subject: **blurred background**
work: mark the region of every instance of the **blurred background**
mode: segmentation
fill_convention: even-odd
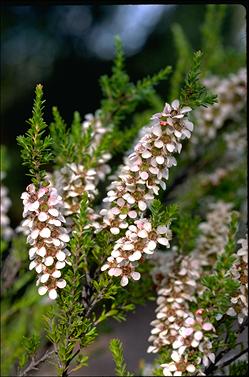
[[[31,115],[34,90],[36,84],[40,82],[44,85],[44,95],[46,100],[45,121],[51,122],[51,107],[57,105],[66,122],[71,122],[73,111],[77,110],[83,115],[89,112],[93,112],[100,106],[101,92],[98,81],[101,74],[110,74],[114,48],[114,35],[119,34],[122,38],[127,59],[127,70],[132,80],[137,80],[148,74],[152,74],[168,64],[174,66],[176,52],[174,48],[171,28],[174,22],[180,23],[194,50],[200,48],[200,29],[204,19],[205,5],[66,5],[52,6],[20,5],[18,6],[2,6],[1,17],[1,116],[2,123],[1,142],[7,146],[10,159],[10,169],[6,178],[6,183],[10,190],[10,194],[13,204],[10,216],[15,227],[20,220],[22,208],[19,198],[27,182],[19,155],[19,148],[16,144],[16,136],[25,132],[27,128],[26,121]],[[223,31],[224,43],[240,49],[245,49],[245,8],[241,5],[229,5]],[[167,97],[167,82],[159,85],[158,92],[165,98]]]
[[[16,136],[24,133],[27,129],[26,121],[31,115],[35,86],[38,82],[43,84],[46,102],[45,119],[48,124],[52,121],[51,108],[56,105],[67,123],[71,122],[74,110],[78,110],[82,116],[99,108],[101,97],[99,79],[102,74],[110,74],[114,52],[114,36],[119,34],[123,42],[126,58],[126,68],[133,82],[147,75],[155,73],[167,65],[175,66],[176,54],[171,28],[174,23],[179,23],[194,50],[200,49],[201,43],[201,30],[205,14],[206,5],[62,5],[54,6],[23,5],[19,6],[2,6],[1,11],[1,143],[7,147],[10,164],[5,184],[9,189],[12,206],[10,210],[11,225],[14,229],[21,221],[22,207],[20,196],[29,181],[21,164],[20,151],[16,143]],[[128,316],[129,321],[119,324],[113,322],[102,331],[106,334],[99,338],[94,348],[89,348],[89,354],[94,353],[96,357],[84,371],[85,375],[99,375],[104,367],[105,373],[113,374],[113,363],[107,347],[111,337],[118,336],[124,343],[126,360],[131,369],[135,369],[139,360],[146,357],[146,361],[151,361],[151,356],[146,354],[149,326],[155,307],[153,303],[143,308],[138,308],[136,313]],[[241,5],[229,5],[226,16],[222,33],[225,46],[233,47],[238,51],[244,51],[246,47],[246,9]],[[168,92],[168,81],[158,87],[159,94],[166,100]],[[45,365],[38,375],[51,375],[51,370]],[[134,343],[134,333],[137,339]],[[80,371],[78,375],[84,375]]]

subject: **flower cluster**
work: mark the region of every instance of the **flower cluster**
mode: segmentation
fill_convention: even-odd
[[[149,204],[159,192],[160,188],[166,189],[166,183],[169,173],[169,168],[176,164],[176,159],[172,154],[176,152],[180,153],[182,148],[181,139],[190,138],[193,125],[187,118],[187,114],[191,111],[191,107],[181,107],[178,100],[174,100],[171,105],[166,103],[162,113],[154,114],[151,119],[151,124],[144,136],[138,142],[134,148],[134,152],[129,155],[127,159],[127,164],[123,166],[119,174],[119,179],[112,183],[104,201],[107,205],[107,208],[102,209],[100,213],[103,217],[103,227],[109,228],[111,233],[115,235],[119,234],[122,230],[126,229],[125,236],[119,239],[115,244],[112,256],[101,269],[109,269],[109,274],[113,273],[113,265],[120,275],[126,271],[127,263],[129,267],[129,271],[134,262],[140,259],[143,253],[152,255],[156,247],[157,242],[169,247],[170,231],[164,227],[157,229],[152,229],[150,222],[144,216]]]
[[[194,374],[201,369],[201,365],[208,366],[210,362],[214,362],[215,356],[212,350],[212,343],[207,335],[215,331],[213,325],[202,318],[203,310],[199,309],[193,314],[190,310],[189,304],[196,301],[195,295],[199,287],[199,281],[202,271],[202,259],[199,259],[194,256],[179,256],[176,260],[174,266],[170,272],[167,272],[167,288],[161,288],[162,284],[159,285],[157,302],[158,306],[156,310],[156,319],[151,322],[153,326],[149,340],[153,344],[149,347],[147,352],[158,353],[162,347],[170,347],[172,352],[168,363],[161,364],[164,376],[179,375],[190,375]]]
[[[238,157],[244,154],[246,150],[247,146],[247,132],[246,127],[241,127],[241,128],[235,131],[224,134],[224,138],[227,145],[228,152],[230,152],[232,156],[237,155]]]
[[[109,208],[101,210],[103,221],[113,234],[118,234],[120,230],[128,227],[128,220],[140,217],[148,207],[148,203],[158,194],[160,188],[166,189],[165,179],[167,181],[170,166],[176,165],[176,160],[171,154],[175,152],[180,153],[182,147],[181,140],[185,138],[189,138],[193,129],[193,124],[187,119],[186,114],[190,112],[192,108],[186,107],[180,107],[179,100],[174,100],[171,105],[166,103],[162,113],[158,113],[152,116],[152,121],[147,133],[141,138],[134,148],[134,152],[130,154],[125,165],[119,175],[119,180],[112,182],[104,202],[109,203]]]
[[[239,324],[243,323],[244,319],[248,316],[248,240],[246,235],[247,238],[238,240],[238,242],[241,246],[237,253],[237,257],[230,271],[231,277],[235,280],[240,282],[239,292],[235,296],[231,298],[231,306],[228,310],[226,314],[230,316],[237,316]]]
[[[196,127],[196,133],[193,138],[193,143],[198,143],[201,137],[202,142],[206,143],[215,138],[218,129],[222,127],[227,120],[239,120],[241,110],[245,107],[246,103],[247,85],[247,78],[246,69],[242,68],[236,74],[232,74],[227,78],[221,79],[217,77],[211,77],[204,80],[204,85],[218,95],[218,102],[213,105],[206,108],[202,108],[195,111],[195,116],[198,127]]]
[[[111,157],[111,153],[103,153],[98,158],[96,166],[93,168],[86,169],[83,165],[74,163],[69,163],[61,169],[55,172],[53,177],[51,179],[54,185],[63,199],[64,203],[64,215],[69,216],[79,212],[83,192],[87,192],[89,200],[93,200],[98,194],[97,186],[101,180],[105,179],[106,175],[110,173],[110,167],[106,163]],[[91,156],[92,156],[99,145],[103,136],[109,129],[103,127],[98,110],[95,115],[87,114],[82,125],[82,132],[84,133],[89,129],[91,133],[91,142],[86,152]]]
[[[194,295],[196,291],[197,283],[200,277],[201,269],[200,261],[190,256],[179,256],[175,261],[174,267],[168,274],[166,287],[160,288],[157,293],[158,295],[157,302],[158,306],[156,310],[156,319],[150,323],[155,327],[151,330],[151,335],[148,340],[154,344],[148,348],[148,352],[157,353],[163,346],[170,345],[178,339],[179,334],[178,330],[182,327],[184,320],[190,316],[189,303],[194,300],[195,300]]]
[[[204,375],[200,367],[201,364],[207,367],[211,362],[214,363],[215,359],[215,355],[212,351],[212,344],[209,339],[209,335],[216,331],[210,322],[205,322],[202,316],[202,309],[198,309],[194,315],[189,316],[183,320],[183,324],[178,330],[178,336],[172,345],[173,351],[171,355],[172,361],[160,365],[163,369],[163,374],[166,376],[199,375]],[[194,353],[198,355],[195,359],[193,357]]]
[[[9,209],[11,205],[11,201],[8,196],[8,189],[1,183],[0,189],[1,207],[0,217],[1,233],[1,237],[5,240],[9,240],[14,232],[10,226],[10,220],[7,214]],[[1,171],[0,173],[1,179],[1,181],[5,178],[5,173]]]
[[[56,299],[57,295],[57,288],[64,288],[67,282],[61,278],[61,269],[65,267],[67,255],[71,255],[66,248],[66,243],[70,241],[66,230],[63,226],[65,220],[61,213],[62,201],[55,188],[50,186],[42,187],[37,190],[33,184],[30,184],[20,197],[23,201],[24,209],[23,214],[24,220],[22,225],[28,232],[27,242],[32,246],[29,251],[29,255],[31,262],[29,268],[30,270],[35,269],[38,275],[37,285],[41,285],[37,291],[41,295],[48,293],[50,299]]]
[[[152,255],[151,260],[152,266],[153,266],[150,272],[157,291],[161,288],[165,287],[167,283],[169,274],[172,270],[175,264],[175,262],[177,255],[177,247],[173,246],[170,252],[165,252],[158,250],[157,251],[157,252]]]
[[[202,316],[203,310],[199,309],[193,314],[190,308],[190,302],[198,303],[198,296],[200,296],[205,288],[201,285],[200,280],[206,267],[212,268],[214,261],[220,253],[222,253],[227,242],[230,222],[231,218],[231,204],[220,201],[210,205],[210,211],[207,215],[207,221],[200,223],[199,226],[201,234],[197,237],[196,247],[189,256],[181,254],[177,257],[171,258],[169,253],[162,253],[159,256],[155,255],[152,259],[155,265],[152,271],[153,279],[157,286],[157,300],[156,319],[151,322],[153,328],[150,336],[148,340],[153,344],[147,348],[149,353],[157,353],[164,347],[168,347],[171,351],[171,357],[169,361],[161,365],[165,376],[178,375],[204,375],[202,368],[208,366],[210,362],[214,362],[215,356],[212,350],[212,340],[215,330],[212,324],[203,320]]]
[[[101,267],[102,272],[109,269],[108,274],[111,276],[121,276],[121,285],[124,286],[128,284],[129,276],[135,280],[139,280],[141,274],[135,271],[136,262],[143,258],[144,255],[152,255],[159,244],[169,247],[169,240],[171,237],[171,232],[169,228],[165,226],[158,226],[156,230],[153,229],[151,223],[145,218],[134,221],[134,224],[130,225],[127,230],[124,237],[120,238],[115,244],[111,256],[107,258],[107,263]]]
[[[209,205],[210,212],[207,215],[207,221],[200,223],[199,227],[201,231],[201,233],[197,240],[197,255],[199,255],[206,260],[209,265],[212,266],[213,262],[223,251],[228,239],[229,226],[231,219],[231,215],[232,203],[226,203],[222,201],[218,201]]]

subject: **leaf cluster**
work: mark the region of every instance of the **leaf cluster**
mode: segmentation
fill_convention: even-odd
[[[202,106],[207,107],[207,105],[211,105],[215,103],[217,99],[217,96],[208,91],[201,81],[201,70],[200,68],[201,64],[201,60],[203,55],[201,51],[198,51],[194,53],[193,59],[192,66],[187,75],[183,86],[180,92],[180,99],[181,103],[185,106],[189,106],[193,109]]]
[[[112,354],[115,365],[115,370],[116,376],[125,376],[130,377],[135,375],[127,371],[127,367],[125,362],[124,360],[123,351],[123,347],[122,342],[118,339],[112,339],[110,342],[109,348]]]
[[[151,216],[152,223],[155,228],[160,225],[170,225],[174,219],[175,220],[177,218],[179,209],[177,204],[171,204],[167,206],[161,203],[162,202],[158,199],[154,199],[150,206]]]
[[[27,121],[30,127],[29,128],[24,136],[18,136],[17,141],[21,148],[21,156],[23,161],[23,165],[28,166],[29,170],[28,175],[32,177],[33,183],[37,186],[41,183],[44,178],[46,174],[44,168],[53,158],[51,151],[52,143],[52,139],[50,135],[44,136],[45,131],[47,126],[43,118],[43,113],[44,105],[42,84],[37,84],[35,91],[35,97],[32,114],[32,118]]]
[[[146,101],[148,96],[153,92],[153,87],[161,81],[166,79],[171,71],[171,67],[166,67],[155,74],[138,81],[136,85],[130,81],[128,74],[124,71],[124,54],[121,39],[117,36],[115,39],[116,54],[112,71],[112,75],[109,76],[105,75],[100,77],[100,83],[104,98],[101,103],[101,107],[104,123],[112,122],[116,127],[123,121],[126,116],[134,111],[139,103]]]
[[[200,231],[198,226],[200,222],[200,217],[198,216],[192,216],[191,214],[185,213],[181,213],[180,215],[179,213],[177,220],[173,223],[172,228],[173,231],[177,238],[177,244],[179,247],[181,253],[186,254],[187,254],[194,250],[196,242],[198,236]]]
[[[229,376],[247,376],[248,374],[248,361],[244,360],[240,360],[233,363],[229,366]]]

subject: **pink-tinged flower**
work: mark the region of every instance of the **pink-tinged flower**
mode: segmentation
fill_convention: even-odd
[[[108,189],[107,196],[104,200],[106,207],[99,212],[103,219],[103,227],[108,228],[113,235],[121,235],[120,239],[116,242],[111,256],[116,260],[118,267],[123,270],[126,262],[132,264],[139,260],[144,256],[153,254],[158,244],[169,247],[169,241],[171,238],[171,233],[168,227],[159,227],[153,230],[148,220],[144,217],[144,213],[161,188],[166,189],[166,181],[169,175],[169,168],[177,163],[172,153],[180,153],[182,145],[180,141],[190,136],[194,125],[186,118],[192,108],[180,106],[179,100],[174,100],[171,105],[166,103],[162,113],[154,114],[151,119],[151,126],[147,128],[145,133],[136,144],[132,153],[126,158],[125,165],[119,170],[117,178],[114,180]],[[122,284],[127,284],[128,280],[124,277]]]
[[[64,288],[66,284],[65,279],[60,279],[61,275],[60,269],[64,268],[66,263],[68,263],[67,258],[71,253],[65,248],[69,238],[67,231],[62,225],[66,221],[61,213],[62,201],[55,188],[48,186],[36,190],[35,186],[32,184],[27,187],[27,191],[22,194],[24,205],[24,214],[25,219],[22,226],[26,228],[27,238],[27,242],[32,246],[29,251],[29,256],[31,261],[29,267],[30,270],[35,269],[38,275],[37,285],[41,285],[37,292],[42,295],[48,293],[49,299],[56,299],[57,295],[56,288]]]
[[[82,164],[72,163],[68,164],[61,169],[55,172],[50,178],[53,186],[55,186],[62,197],[64,202],[64,208],[63,212],[64,216],[71,216],[72,214],[79,213],[80,209],[80,203],[82,198],[82,194],[86,191],[89,201],[93,201],[98,193],[97,187],[100,181],[104,180],[111,170],[109,165],[107,163],[112,157],[110,153],[102,153],[98,158],[94,168],[86,169]],[[94,153],[99,146],[104,135],[112,129],[112,125],[111,124],[107,127],[102,124],[101,117],[101,111],[99,110],[94,114],[86,114],[85,118],[82,125],[82,130],[83,134],[87,133],[90,138],[89,144],[85,152],[91,158],[95,158]],[[99,222],[97,221],[90,225],[99,228]],[[92,211],[90,206],[88,210],[89,214],[89,217],[92,217]],[[95,220],[100,219],[95,217]]]
[[[8,190],[1,182],[0,191],[0,207],[1,205],[0,215],[1,235],[2,239],[9,241],[13,235],[13,231],[11,227],[10,226],[10,220],[7,214],[9,209],[11,205],[11,201],[8,196]],[[3,180],[5,176],[5,172],[0,172],[1,181]]]
[[[196,371],[196,367],[185,358],[180,357],[175,350],[170,357],[173,359],[173,362],[163,364],[159,365],[163,368],[163,372],[164,376],[182,376],[186,375],[187,372],[192,374]]]
[[[206,108],[202,108],[195,110],[194,114],[197,125],[195,134],[193,137],[193,141],[196,145],[200,140],[206,144],[216,137],[217,131],[225,124],[227,120],[239,120],[241,117],[241,111],[246,107],[247,87],[247,73],[245,68],[241,68],[236,74],[232,74],[227,78],[223,79],[213,76],[204,80],[204,85],[218,94],[218,102],[213,105]]]
[[[230,270],[229,275],[235,280],[240,282],[240,286],[237,292],[231,299],[231,304],[230,308],[226,312],[227,315],[237,317],[239,324],[242,324],[245,318],[248,317],[248,240],[246,235],[245,239],[238,240],[238,243],[241,244],[241,248],[237,251],[236,258]]]

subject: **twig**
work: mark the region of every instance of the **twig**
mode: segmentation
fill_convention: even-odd
[[[219,368],[223,368],[225,366],[229,364],[233,361],[235,360],[247,351],[248,351],[248,347],[247,349],[242,351],[231,359],[227,361],[220,365],[217,365],[218,362],[222,359],[225,354],[231,351],[231,349],[227,349],[222,351],[216,356],[215,363],[210,365],[205,371],[206,375],[208,375],[215,370]],[[241,334],[244,330],[248,324],[248,319],[246,319],[246,320],[243,324],[239,326],[238,331],[237,329],[236,334]],[[227,362],[228,364],[226,364]]]
[[[29,365],[19,374],[20,377],[25,376],[26,376],[28,372],[34,369],[37,369],[37,366],[41,363],[43,362],[53,354],[54,354],[55,351],[53,350],[51,351],[46,351],[46,352],[40,359],[36,360],[33,358]]]
[[[248,348],[245,349],[239,353],[223,363],[224,364],[218,365],[219,368],[223,368],[228,365],[232,363],[232,362],[236,360],[241,356],[247,352],[248,352]]]

